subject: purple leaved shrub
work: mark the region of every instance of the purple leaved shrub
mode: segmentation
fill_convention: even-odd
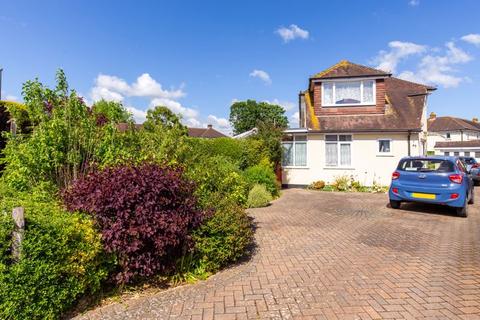
[[[125,166],[109,168],[94,172],[76,181],[62,193],[67,210],[87,212],[93,216],[100,229],[105,250],[118,256],[119,271],[113,276],[118,283],[128,283],[141,278],[172,271],[178,258],[193,248],[191,236],[192,230],[200,225],[205,215],[193,194],[195,189],[194,183],[184,178],[182,169],[152,164],[145,164],[138,166]]]

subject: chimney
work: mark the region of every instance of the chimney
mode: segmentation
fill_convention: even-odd
[[[431,111],[429,118],[431,120],[437,119],[436,118],[436,113],[432,112]]]
[[[207,127],[208,129],[212,129],[213,128],[212,124],[208,124]]]
[[[476,117],[473,117],[472,120],[472,122],[478,123],[479,121],[480,120]]]

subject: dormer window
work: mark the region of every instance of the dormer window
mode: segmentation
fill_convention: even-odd
[[[322,106],[331,107],[365,105],[375,105],[375,80],[360,80],[356,81],[328,81],[322,82]]]

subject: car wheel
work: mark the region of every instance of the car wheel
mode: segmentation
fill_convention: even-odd
[[[475,196],[474,190],[472,187],[470,199],[468,202],[468,204],[474,204],[474,200]]]
[[[460,207],[456,208],[456,210],[457,216],[461,217],[465,217],[465,219],[468,215],[467,208],[468,208],[466,204],[462,207]]]
[[[390,200],[390,207],[394,209],[399,209],[401,204],[401,202],[399,201],[394,200]]]

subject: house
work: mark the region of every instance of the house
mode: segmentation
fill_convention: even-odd
[[[447,116],[445,117],[437,117],[435,113],[431,113],[428,122],[428,152],[441,155],[469,156],[473,156],[480,160],[480,123],[476,117],[471,120]]]
[[[388,185],[393,171],[401,158],[408,155],[425,155],[427,150],[427,98],[436,88],[395,78],[390,73],[345,61],[341,62],[311,77],[308,82],[308,89],[299,93],[299,103],[300,127],[286,130],[282,143],[283,151],[282,183],[288,186],[305,186],[316,180],[322,180],[330,184],[338,176],[350,176],[365,185],[379,184]]]
[[[227,137],[226,135],[220,132],[213,128],[212,124],[208,124],[206,128],[201,128],[187,127],[188,131],[188,136],[192,137],[201,138],[214,138]],[[119,123],[118,125],[117,123],[117,128],[120,132],[124,132],[128,130],[130,128],[130,124],[126,123]],[[134,129],[139,130],[143,128],[143,124],[134,124]]]

